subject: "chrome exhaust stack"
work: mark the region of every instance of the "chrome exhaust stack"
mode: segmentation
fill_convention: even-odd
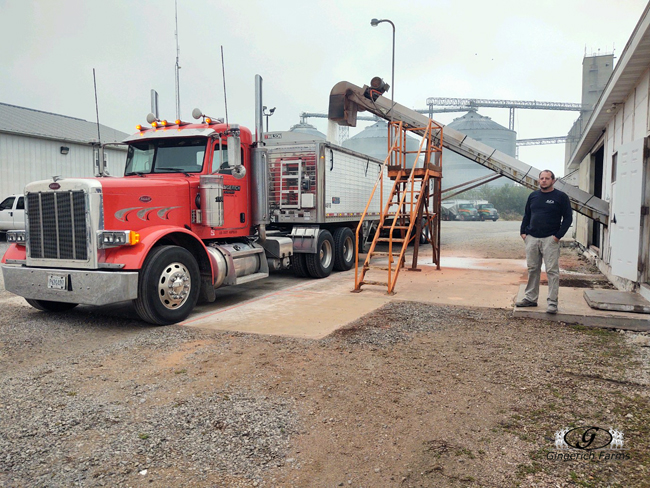
[[[262,77],[256,74],[255,79],[255,147],[252,152],[251,182],[252,196],[252,224],[258,227],[259,241],[263,244],[266,240],[266,231],[265,227],[270,221],[268,186],[269,179],[268,175],[267,154],[264,144],[263,123],[263,114]]]
[[[263,80],[260,75],[255,75],[255,141],[258,146],[264,145],[263,130],[263,97],[262,88]]]

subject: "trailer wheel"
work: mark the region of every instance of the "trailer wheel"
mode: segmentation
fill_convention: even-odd
[[[306,254],[305,258],[309,275],[315,278],[324,278],[330,275],[334,265],[334,241],[331,234],[328,230],[322,229],[318,232],[317,251],[315,254]]]
[[[64,312],[70,310],[74,308],[79,304],[75,303],[72,303],[32,299],[26,299],[27,303],[38,310],[48,312]]]
[[[302,253],[297,253],[291,256],[291,267],[295,276],[301,278],[310,276],[306,264],[306,258],[305,260],[306,255]]]
[[[334,269],[340,271],[346,271],[350,269],[354,266],[355,254],[355,236],[351,229],[347,227],[341,227],[336,229],[333,236],[334,240]]]
[[[197,302],[200,286],[200,273],[198,265],[195,259],[189,251],[179,246],[160,246],[152,250],[147,257],[140,273],[138,287],[138,297],[134,301],[135,308],[141,319],[155,325],[168,325],[182,321],[190,314]]]

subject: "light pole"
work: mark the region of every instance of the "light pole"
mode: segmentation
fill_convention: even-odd
[[[392,113],[394,105],[394,84],[395,62],[395,25],[391,20],[387,19],[383,19],[379,20],[375,18],[371,20],[371,26],[375,27],[381,23],[386,22],[390,23],[392,27],[393,32],[392,39],[392,66],[391,89],[391,121],[393,117]]]
[[[266,118],[266,131],[268,134],[269,130],[269,117],[273,115],[276,109],[275,107],[270,109],[269,108],[269,113],[266,112],[267,108],[266,106],[263,106],[263,114]]]

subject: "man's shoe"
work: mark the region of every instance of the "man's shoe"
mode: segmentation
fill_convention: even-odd
[[[557,314],[558,310],[558,309],[557,305],[553,304],[549,304],[547,307],[546,313],[551,314]]]
[[[516,302],[515,305],[517,307],[537,307],[537,302],[533,302],[525,298],[520,301]]]

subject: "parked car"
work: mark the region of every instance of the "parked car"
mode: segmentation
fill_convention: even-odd
[[[11,195],[3,200],[0,204],[0,232],[5,232],[9,230],[21,230],[25,229],[24,195]]]

